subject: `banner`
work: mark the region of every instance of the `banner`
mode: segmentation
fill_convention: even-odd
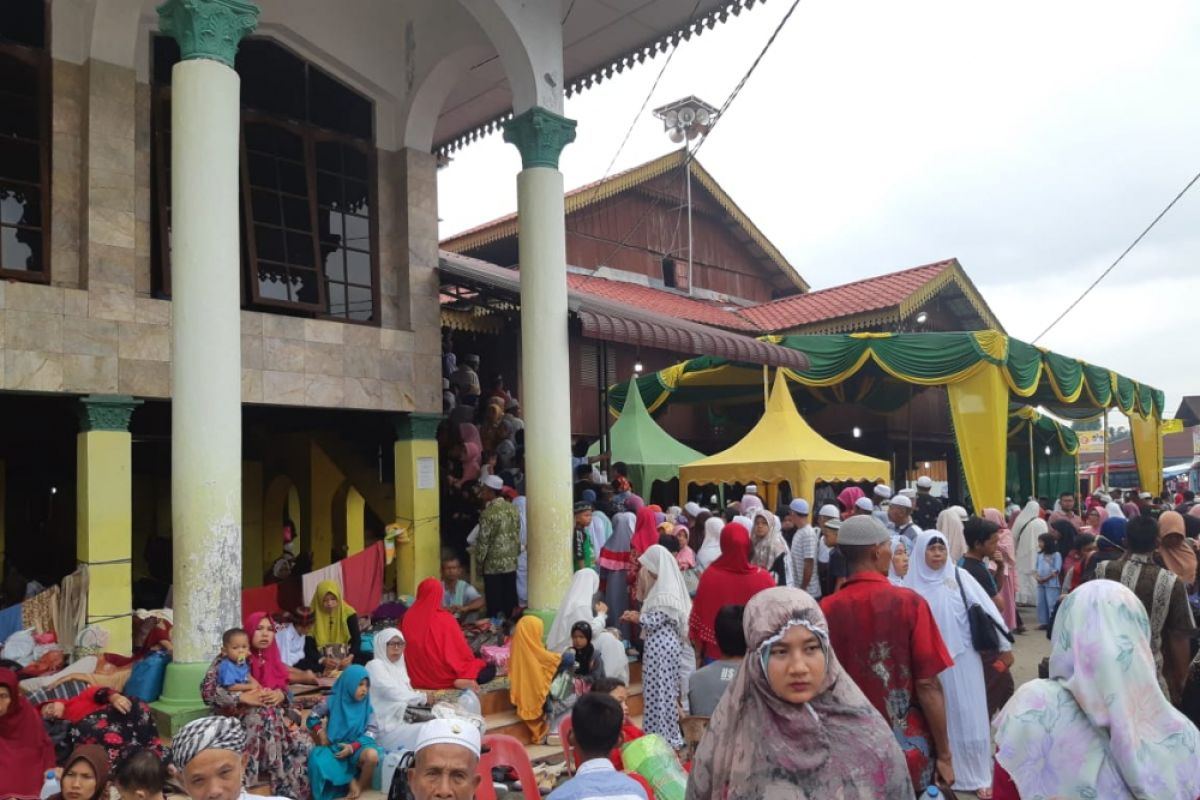
[[[1178,418],[1176,418],[1163,420],[1161,430],[1163,435],[1171,433],[1181,433],[1184,429],[1183,420]]]
[[[1104,433],[1100,431],[1089,432],[1081,431],[1077,433],[1079,444],[1079,454],[1104,454]]]

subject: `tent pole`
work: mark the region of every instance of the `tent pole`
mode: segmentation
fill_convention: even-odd
[[[1104,410],[1103,421],[1103,441],[1104,447],[1103,470],[1103,483],[1106,491],[1110,489],[1109,480],[1109,450],[1108,433],[1109,429],[1108,424],[1108,410],[1106,406]]]
[[[764,364],[763,367],[763,380],[764,402],[764,411],[769,404],[769,370],[768,366]]]
[[[1035,455],[1034,442],[1033,421],[1029,421],[1029,444],[1030,466],[1031,489],[1033,498],[1038,497],[1036,478]]]
[[[610,451],[609,431],[610,427],[608,409],[608,395],[609,377],[607,373],[607,341],[600,340],[598,372],[600,376],[599,407],[601,433],[600,446],[600,452],[602,456]],[[611,466],[607,464],[606,474],[611,470]]]
[[[914,464],[913,439],[913,404],[915,395],[913,386],[910,382],[909,387],[909,400],[907,408],[907,462],[904,473],[905,477],[905,488],[908,487],[909,474],[913,470]]]

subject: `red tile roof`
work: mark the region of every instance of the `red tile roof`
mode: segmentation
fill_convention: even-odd
[[[779,331],[867,312],[880,310],[900,305],[904,300],[956,263],[953,259],[860,280],[839,286],[788,297],[739,310],[742,316],[764,331]]]
[[[667,318],[679,318],[732,330],[758,332],[758,326],[720,305],[667,291],[638,284],[573,273],[568,273],[568,285],[571,290],[622,303],[659,314]]]

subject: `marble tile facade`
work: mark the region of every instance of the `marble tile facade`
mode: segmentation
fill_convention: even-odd
[[[121,393],[147,398],[167,398],[171,390],[171,303],[151,296],[150,90],[129,70],[94,60],[81,65],[55,61],[53,71],[51,208],[51,284],[0,281],[0,389],[44,393]],[[243,310],[241,317],[242,396],[245,403],[397,411],[440,412],[440,337],[436,278],[437,250],[436,168],[430,154],[380,151],[378,160],[381,299],[382,328]]]

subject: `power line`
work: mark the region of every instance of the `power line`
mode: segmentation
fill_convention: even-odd
[[[687,148],[686,155],[682,166],[687,170],[698,152],[739,94],[799,5],[802,0],[794,0],[746,72],[735,86],[718,111],[716,117],[704,138],[693,148]],[[662,195],[658,194],[652,202],[651,206],[618,244],[599,264],[604,265],[608,264],[614,255],[624,248],[631,238],[641,227],[662,200]],[[645,109],[645,102],[641,108]]]
[[[1113,270],[1150,232],[1158,223],[1192,187],[1200,178],[1199,171],[1150,223],[1100,275],[1049,325],[1031,342],[1035,344],[1060,322],[1105,278],[1110,274]]]

